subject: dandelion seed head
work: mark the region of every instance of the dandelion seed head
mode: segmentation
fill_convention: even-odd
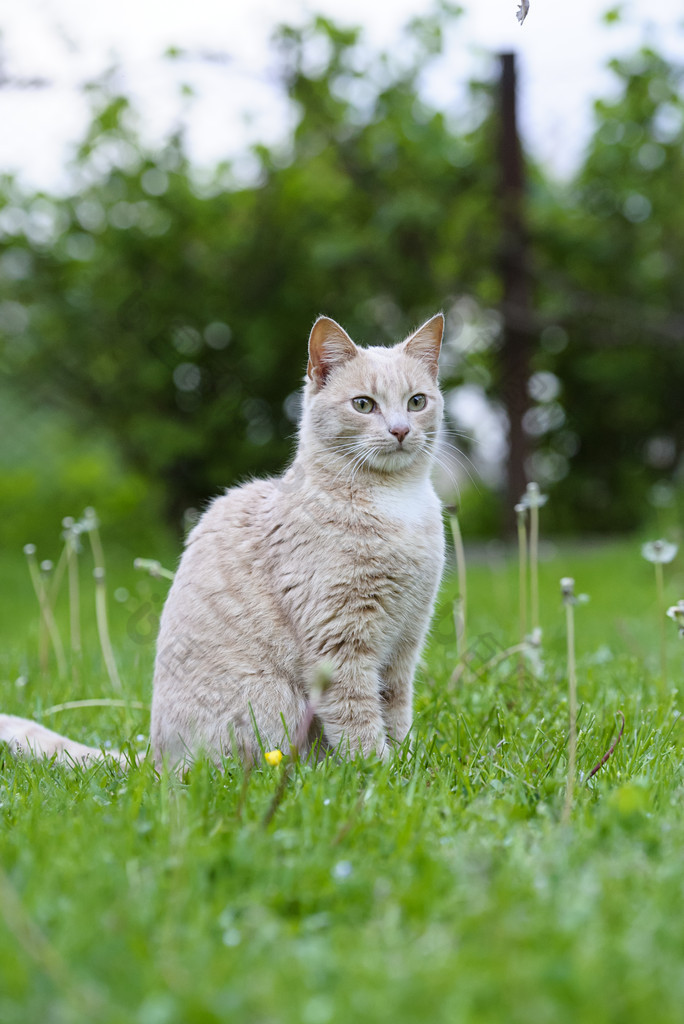
[[[36,552],[36,545],[31,543],[24,545],[23,550],[24,554],[28,556],[33,556]]]
[[[678,545],[659,538],[658,540],[648,542],[642,545],[642,555],[646,560],[655,564],[666,564],[672,562],[678,551]]]
[[[526,508],[540,508],[547,502],[548,496],[542,493],[539,486],[536,482],[531,482],[527,484],[526,490],[519,503]]]
[[[675,605],[667,609],[666,615],[674,621],[679,628],[679,636],[684,639],[684,598]]]
[[[335,864],[332,870],[333,877],[340,880],[348,878],[352,873],[353,867],[350,861],[346,860],[342,860]]]

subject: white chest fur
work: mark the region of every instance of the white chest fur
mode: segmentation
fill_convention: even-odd
[[[372,504],[378,515],[411,531],[418,530],[439,521],[440,513],[439,501],[428,478],[418,483],[414,481],[399,481],[374,489]]]

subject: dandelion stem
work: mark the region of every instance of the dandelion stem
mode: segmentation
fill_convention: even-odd
[[[175,573],[163,567],[159,561],[154,559],[136,558],[134,561],[134,568],[140,570],[148,572],[151,577],[156,578],[163,578],[173,582]]]
[[[67,553],[68,583],[70,618],[70,638],[72,654],[77,656],[81,655],[80,601],[79,586],[78,553],[76,542],[72,537],[68,537],[65,547]]]
[[[94,569],[96,610],[96,615],[99,638],[106,669],[113,689],[118,693],[122,693],[123,691],[114,656],[109,633],[107,613],[105,569],[100,566]]]
[[[45,709],[41,713],[41,717],[49,716],[63,711],[76,709],[96,707],[119,707],[129,709],[143,710],[150,711],[150,705],[137,701],[129,701],[121,699],[98,698],[70,701],[58,704]]]
[[[460,526],[456,508],[452,506],[449,510],[449,515],[457,566],[457,572],[459,595],[457,607],[458,611],[456,627],[457,639],[457,652],[459,656],[466,650],[467,644],[466,638],[467,632],[467,587],[465,554]]]
[[[659,621],[660,639],[660,663],[662,683],[665,688],[667,684],[667,646],[665,616],[666,618],[664,588],[664,578],[663,563],[657,560],[654,564],[655,571]]]
[[[527,632],[527,536],[524,506],[522,512],[518,512],[517,522],[518,526],[519,568],[519,622],[520,644],[524,643]],[[517,510],[521,506],[515,506]]]
[[[53,576],[48,596],[51,608],[55,607],[57,597],[60,589],[66,566],[67,557],[66,544],[65,544],[58,560]]]
[[[539,533],[539,506],[531,503],[530,510],[530,591],[531,613],[531,624],[533,632],[540,628],[539,613],[538,555]]]
[[[50,638],[53,648],[60,678],[66,678],[67,668],[62,640],[51,608],[44,583],[38,565],[33,544],[28,544],[23,548],[27,558],[29,571],[33,587],[39,604],[41,615],[41,621]]]
[[[567,824],[570,819],[573,801],[576,759],[577,733],[577,688],[575,650],[574,619],[574,604],[572,600],[565,600],[566,614],[568,679],[569,687],[569,727],[568,750],[568,764],[566,790],[562,819],[563,824]]]
[[[99,532],[98,522],[93,509],[86,509],[84,521],[87,529],[94,561],[96,567],[104,569],[105,565],[104,553]]]

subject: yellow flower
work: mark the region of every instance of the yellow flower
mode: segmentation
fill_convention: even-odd
[[[272,766],[276,766],[279,765],[283,757],[283,752],[279,749],[274,749],[274,750],[265,752],[265,759],[268,764]]]

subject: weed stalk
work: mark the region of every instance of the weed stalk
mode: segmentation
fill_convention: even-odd
[[[561,590],[566,612],[567,646],[567,658],[569,693],[569,727],[568,750],[568,765],[565,798],[562,816],[562,824],[569,824],[573,803],[576,763],[577,731],[577,690],[574,615],[574,608],[576,601],[574,593],[574,579],[566,577],[561,580]]]
[[[34,544],[28,544],[23,547],[27,559],[29,572],[40,610],[42,627],[49,636],[54,652],[60,678],[67,678],[67,668],[63,645],[48,597],[44,582],[36,557],[36,548]]]
[[[123,689],[116,664],[110,637],[108,625],[106,594],[106,574],[103,566],[98,566],[93,571],[95,582],[96,619],[100,644],[108,675],[113,689],[118,693],[122,693]]]
[[[450,523],[457,566],[457,574],[459,595],[455,607],[457,653],[459,657],[464,653],[467,647],[467,587],[465,553],[458,515],[458,508],[452,504],[448,509]]]
[[[642,547],[642,554],[645,559],[653,563],[655,572],[659,623],[660,659],[661,685],[666,689],[667,683],[667,643],[664,619],[666,615],[664,587],[664,574],[663,565],[672,561],[676,556],[678,549],[678,545],[663,539],[659,539],[654,541],[645,543]]]

